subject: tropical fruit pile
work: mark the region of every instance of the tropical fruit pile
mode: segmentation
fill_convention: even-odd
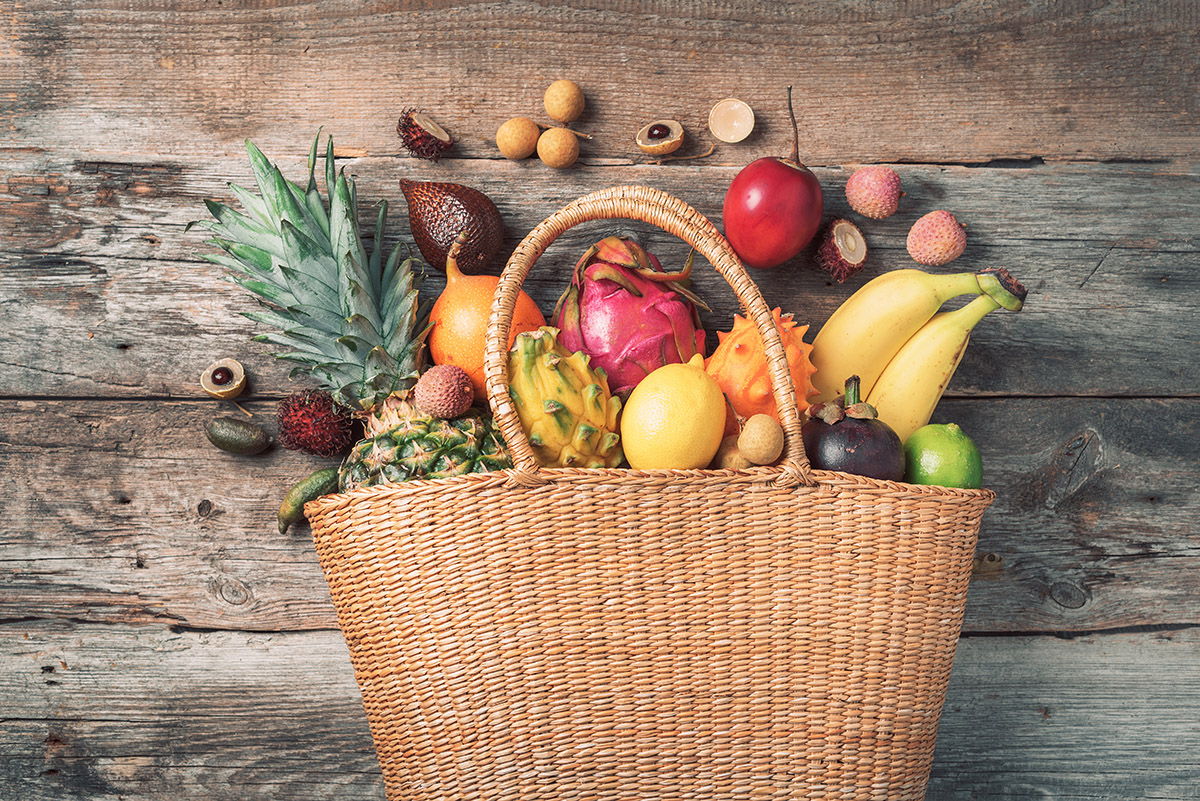
[[[267,330],[255,337],[319,385],[279,403],[278,443],[327,458],[345,456],[338,470],[320,470],[294,487],[280,512],[280,529],[296,520],[303,502],[320,493],[414,480],[434,480],[512,467],[509,449],[490,418],[483,377],[484,338],[498,278],[485,273],[503,238],[499,213],[482,192],[456,184],[403,182],[412,233],[424,256],[446,272],[447,284],[426,317],[418,303],[417,274],[427,265],[381,246],[387,205],[381,202],[370,248],[363,241],[355,179],[335,170],[332,139],[325,148],[325,198],[316,186],[317,140],[313,140],[306,185],[293,184],[250,142],[247,146],[258,192],[231,186],[244,210],[209,201],[212,261],[263,303],[250,317]],[[549,320],[525,292],[517,300],[509,341],[507,386],[537,461],[548,468],[749,469],[782,459],[784,441],[763,344],[753,324],[736,315],[711,349],[699,312],[708,308],[691,288],[692,258],[672,272],[629,235],[604,236],[580,256]],[[950,440],[933,432],[908,440],[925,426],[962,357],[973,326],[994,309],[1020,310],[1026,291],[1004,270],[939,274],[903,268],[883,273],[857,290],[807,344],[807,327],[777,307],[773,312],[796,391],[795,404],[806,417],[804,443],[812,465],[886,479],[979,481],[978,470],[905,469],[906,458],[933,465],[927,450]],[[731,244],[754,242],[746,263],[767,270],[814,238],[821,209],[820,188],[796,159],[752,163],[733,183],[725,204]],[[901,193],[894,171],[869,169],[853,175],[846,189],[851,206],[873,220],[893,213]],[[855,224],[834,219],[815,258],[843,280],[860,269],[866,246]],[[746,183],[761,193],[794,193],[793,205],[804,208],[803,231],[781,232],[796,221],[776,223],[777,246],[750,230],[773,224],[745,204]],[[962,251],[957,222],[946,212],[909,236],[919,262],[938,263]],[[224,417],[210,426],[213,444],[235,453],[258,453],[275,440],[259,430],[244,432]],[[210,365],[201,382],[213,397],[232,399],[245,381],[239,362],[226,360]],[[964,294],[975,298],[957,310],[941,312],[944,302]],[[956,426],[952,443],[961,452],[964,435]]]

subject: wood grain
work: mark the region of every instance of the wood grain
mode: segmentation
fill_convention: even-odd
[[[8,624],[0,634],[0,685],[9,699],[0,723],[0,744],[6,756],[0,763],[0,781],[9,797],[30,801],[80,797],[95,801],[130,799],[205,798],[209,799],[284,798],[306,801],[383,798],[381,781],[361,703],[340,631],[276,635],[171,631],[161,627]]]
[[[679,195],[719,222],[722,192],[741,165],[792,149],[783,90],[795,86],[802,155],[822,180],[829,214],[848,214],[841,186],[857,163],[894,163],[908,192],[895,218],[861,224],[872,252],[862,278],[833,287],[802,258],[757,278],[767,298],[816,327],[867,277],[908,265],[904,234],[921,213],[946,207],[968,225],[968,251],[946,271],[1005,265],[1030,287],[1024,312],[992,315],[981,326],[934,420],[960,422],[980,445],[997,502],[986,514],[928,800],[1197,801],[1200,784],[1200,600],[1198,404],[1200,157],[1200,6],[1193,2],[787,2],[525,0],[509,3],[313,0],[234,3],[199,0],[22,0],[0,5],[0,463],[8,482],[0,504],[0,796],[28,801],[245,801],[383,801],[383,792],[353,675],[306,526],[279,536],[273,514],[288,484],[326,462],[275,448],[256,458],[233,457],[209,447],[200,430],[211,416],[243,412],[200,396],[195,378],[214,357],[238,356],[252,376],[245,407],[270,429],[274,399],[303,386],[249,338],[252,301],[198,259],[204,236],[183,230],[210,198],[229,200],[228,181],[251,182],[241,142],[251,137],[296,180],[317,127],[335,135],[340,163],[358,176],[365,217],[377,198],[392,203],[389,243],[409,238],[398,178],[465,182],[493,196],[506,220],[506,253],[532,225],[577,195],[623,182],[654,185]],[[541,92],[560,76],[582,84],[589,106],[574,128],[594,134],[571,171],[500,160],[491,140],[498,124],[516,114],[543,119]],[[688,129],[682,155],[705,149],[707,109],[724,96],[743,97],[758,113],[754,135],[705,159],[651,167],[631,140],[650,119],[673,116]],[[395,121],[407,106],[425,108],[460,140],[437,166],[403,156]],[[577,254],[607,227],[574,231],[550,252],[527,289],[549,311]],[[698,269],[698,287],[714,306],[707,328],[725,328],[735,304],[708,270]],[[650,231],[648,244],[669,265],[683,262],[684,248]]]
[[[1200,618],[1186,598],[1195,592],[1200,553],[1194,542],[1198,456],[1181,442],[1196,438],[1198,405],[1192,400],[1093,400],[1066,398],[1051,402],[1031,399],[943,403],[935,414],[934,422],[959,422],[985,452],[985,484],[996,488],[999,497],[984,519],[967,611],[968,631],[1080,631],[1155,624],[1192,624]],[[1156,558],[1167,551],[1173,555],[1168,562]]]
[[[851,292],[882,271],[915,266],[903,244],[912,221],[936,207],[952,208],[970,231],[967,252],[942,271],[1008,266],[1031,291],[1022,314],[996,313],[980,325],[950,390],[951,395],[1035,395],[1164,396],[1200,394],[1200,367],[1191,356],[1199,343],[1200,278],[1190,266],[1200,249],[1193,220],[1200,211],[1200,181],[1194,168],[1186,166],[1066,165],[1025,169],[900,167],[907,193],[900,212],[886,221],[861,221],[872,252],[862,275],[835,286],[813,265],[810,251],[779,269],[754,273],[769,303],[792,310],[815,330]],[[262,348],[246,341],[255,329],[238,315],[256,308],[247,293],[221,280],[221,270],[194,255],[210,249],[199,230],[183,233],[187,222],[203,217],[205,198],[230,199],[227,181],[253,185],[245,159],[227,158],[210,163],[176,159],[103,163],[30,155],[0,178],[0,301],[12,323],[0,330],[0,395],[131,397],[191,395],[199,372],[212,360],[228,354],[252,363],[256,390],[278,395],[285,386],[287,366],[260,359]],[[434,166],[408,159],[354,159],[345,165],[358,176],[364,216],[378,197],[391,202],[391,236],[409,242],[406,206],[397,186],[398,176],[466,183],[493,196],[506,220],[505,256],[523,235],[552,211],[596,187],[629,183],[654,185],[678,195],[717,221],[732,169],[685,166],[596,167],[554,175],[536,165],[457,160]],[[539,261],[527,291],[550,313],[578,253],[606,232],[627,223],[592,224],[570,232]],[[715,310],[704,319],[709,331],[727,330],[737,305],[733,295],[710,268],[697,269],[697,287]],[[820,170],[830,215],[850,215],[841,189],[849,170]],[[665,264],[682,264],[687,249],[676,240],[638,225]],[[288,176],[303,181],[305,143],[296,141],[283,161]],[[441,290],[440,275],[434,273],[423,289],[429,298]]]
[[[1200,742],[1194,711],[1200,704],[1196,682],[1200,636],[1195,628],[1176,629],[1165,627],[1153,631],[1067,638],[964,638],[960,643],[943,713],[927,801],[956,801],[967,798],[1080,801],[1108,801],[1116,799],[1194,799],[1200,783],[1200,765],[1195,758]]]
[[[263,632],[336,628],[337,622],[305,526],[279,536],[273,515],[291,482],[330,462],[275,448],[257,457],[237,457],[217,450],[202,437],[203,425],[214,416],[240,413],[227,404],[208,402],[23,401],[6,403],[0,464],[12,487],[0,532],[0,561],[7,573],[5,593],[0,593],[0,620],[23,618]],[[968,595],[967,632],[1052,632],[1200,622],[1200,552],[1192,542],[1200,481],[1199,406],[1197,400],[1015,400],[945,402],[935,420],[956,420],[979,442],[985,461],[985,482],[999,493],[981,528],[978,570]],[[247,403],[257,420],[273,432],[272,404]]]
[[[94,626],[8,624],[0,634],[0,691],[8,701],[0,727],[0,782],[16,798],[27,801],[199,798],[215,801],[273,797],[305,801],[382,801],[382,786],[345,646],[338,632],[271,634],[175,632],[156,627]],[[963,798],[1108,800],[1120,798],[1193,799],[1200,773],[1194,757],[1199,741],[1192,712],[1200,703],[1197,629],[1163,629],[1157,631],[1063,639],[1044,637],[967,638],[961,642],[943,716],[928,799],[938,801]]]
[[[927,0],[898,4],[664,2],[455,4],[399,1],[236,4],[27,0],[11,6],[4,23],[11,41],[0,76],[0,147],[39,147],[67,153],[232,152],[246,134],[271,147],[288,144],[293,132],[336,124],[348,146],[375,155],[399,152],[395,120],[406,106],[425,107],[460,139],[459,154],[494,158],[494,130],[512,115],[545,118],[540,98],[551,81],[566,76],[582,84],[590,104],[576,126],[594,134],[584,159],[637,159],[632,135],[650,119],[677,117],[701,143],[710,106],[722,97],[739,96],[757,110],[758,132],[742,145],[720,147],[719,159],[734,163],[791,150],[784,87],[796,86],[806,161],[820,165],[847,161],[979,162],[997,158],[1158,159],[1197,153],[1197,93],[1176,91],[1200,78],[1197,6],[1186,0],[1136,4],[1001,2],[984,7]]]

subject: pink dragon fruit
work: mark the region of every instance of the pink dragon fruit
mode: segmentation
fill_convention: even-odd
[[[605,369],[611,391],[624,395],[652,371],[665,364],[686,362],[697,352],[703,354],[705,336],[696,307],[708,308],[680,283],[690,277],[693,258],[690,254],[682,273],[665,273],[656,258],[625,236],[609,236],[587,249],[576,265],[571,284],[557,302],[553,324],[562,331],[558,341],[569,350],[589,354],[593,366]]]

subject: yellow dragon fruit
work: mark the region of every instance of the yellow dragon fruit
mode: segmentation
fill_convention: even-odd
[[[510,393],[524,430],[540,464],[551,467],[597,468],[618,466],[623,460],[617,423],[622,402],[610,392],[606,375],[602,369],[591,367],[589,357],[582,353],[569,351],[558,342],[559,329],[543,326],[537,330],[518,334],[509,353],[508,375]]]

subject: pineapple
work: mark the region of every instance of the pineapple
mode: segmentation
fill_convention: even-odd
[[[261,299],[264,309],[246,316],[275,330],[253,337],[276,348],[276,357],[297,363],[293,373],[310,372],[335,401],[368,419],[368,438],[355,447],[355,456],[369,449],[377,480],[353,479],[354,484],[379,483],[394,475],[412,479],[510,467],[506,449],[483,417],[446,422],[421,414],[405,399],[420,370],[427,325],[418,330],[420,312],[414,280],[415,259],[402,259],[398,244],[384,261],[382,240],[387,203],[380,202],[372,249],[368,254],[360,236],[355,179],[335,170],[332,137],[327,142],[325,168],[328,207],[314,180],[319,135],[309,149],[307,188],[289,182],[251,141],[246,144],[259,195],[232,183],[230,188],[246,209],[243,214],[220,202],[206,202],[215,220],[202,223],[214,235],[210,242],[224,252],[203,257],[227,269],[229,278]],[[446,448],[430,448],[430,438],[447,442]],[[389,470],[389,459],[403,466]],[[388,442],[371,442],[386,435]]]
[[[383,483],[402,482],[418,478],[435,479],[476,472],[485,472],[511,467],[511,460],[502,440],[492,425],[490,418],[475,410],[453,420],[438,419],[420,413],[403,392],[389,398],[366,419],[367,437],[357,444],[339,471],[339,484],[342,492]]]

